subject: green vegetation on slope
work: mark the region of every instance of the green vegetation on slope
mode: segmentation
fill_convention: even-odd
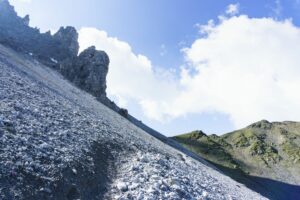
[[[196,153],[200,155],[207,160],[221,165],[227,167],[232,168],[236,168],[238,164],[234,161],[232,157],[227,151],[224,147],[227,147],[228,149],[232,148],[230,144],[229,144],[224,140],[216,135],[210,136],[208,136],[201,131],[193,131],[193,132],[174,137],[176,138],[175,139],[181,143],[182,145]]]
[[[213,135],[207,135],[201,131],[197,131],[173,137],[177,141],[187,148],[203,157],[217,166],[228,174],[238,179],[241,173],[245,175],[248,174],[254,176],[267,178],[293,184],[300,185],[300,123],[292,122],[277,122],[271,123],[265,120],[262,120],[243,129],[228,133],[221,136]]]

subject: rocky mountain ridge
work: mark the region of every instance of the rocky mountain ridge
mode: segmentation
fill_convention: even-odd
[[[74,27],[61,27],[55,35],[51,35],[50,31],[45,33],[40,33],[39,29],[35,28],[31,28],[29,25],[29,17],[28,15],[23,18],[19,17],[15,11],[13,6],[11,6],[7,0],[0,0],[0,43],[10,47],[17,51],[33,55],[33,56],[49,66],[57,66],[59,64],[54,61],[60,62],[64,60],[72,58],[77,56],[79,48],[78,41],[78,34]]]
[[[27,54],[17,52],[0,44],[0,199],[9,200],[30,199],[34,200],[47,199],[67,200],[118,199],[172,199],[176,200],[205,199],[227,200],[236,199],[250,199],[259,200],[265,198],[217,171],[209,164],[199,157],[192,158],[193,154],[188,151],[182,152],[159,140],[99,102],[95,97],[67,81],[60,73],[41,63]],[[164,141],[170,141],[166,137]]]
[[[163,135],[129,114],[127,110],[118,106],[106,96],[106,77],[109,70],[109,57],[104,51],[96,50],[96,48],[92,46],[84,50],[78,55],[79,48],[78,39],[78,34],[75,28],[70,26],[62,27],[52,36],[49,31],[41,34],[38,28],[33,28],[29,26],[29,16],[19,17],[15,11],[13,6],[11,6],[8,0],[0,0],[0,43],[28,56],[57,71],[63,75],[68,80],[81,89],[91,94],[99,101],[111,109],[124,117],[132,123],[157,138],[165,142],[182,151],[187,151],[176,143],[170,141]]]
[[[85,50],[78,55],[79,51],[78,34],[75,28],[70,26],[60,28],[55,34],[51,35],[50,32],[40,33],[39,29],[29,27],[29,17],[28,15],[23,18],[19,17],[7,0],[0,0],[0,43],[22,53],[27,54],[38,60],[42,63],[57,70],[66,78],[80,88],[90,93],[106,104],[114,106],[115,110],[118,110],[116,106],[106,98],[106,76],[108,72],[109,58],[105,52],[96,50],[95,47],[91,47]]]

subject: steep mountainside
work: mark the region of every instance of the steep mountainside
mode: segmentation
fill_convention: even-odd
[[[180,135],[173,138],[191,150],[200,155],[209,161],[217,165],[221,169],[235,178],[242,182],[244,177],[259,177],[293,185],[298,185],[299,187],[294,187],[294,193],[300,193],[300,123],[294,122],[275,122],[271,123],[265,120],[262,120],[243,129],[220,136],[214,135],[207,135],[200,131],[195,131],[191,133]],[[286,192],[291,194],[290,190],[282,191],[286,189],[276,189],[275,193],[281,190],[282,193]],[[273,185],[268,188],[274,189]]]
[[[216,171],[204,162],[200,162],[189,157],[153,137],[102,104],[92,96],[78,89],[64,79],[61,75],[41,64],[36,60],[29,57],[20,55],[0,45],[0,189],[0,199],[147,199],[199,199],[203,198],[216,199],[263,199],[262,197],[236,182]]]
[[[66,199],[71,200],[80,199],[84,200],[97,199],[265,199],[265,198],[219,172],[211,165],[196,155],[184,149],[176,143],[146,126],[128,114],[126,110],[120,109],[107,98],[105,93],[109,59],[105,52],[99,51],[92,47],[84,51],[78,57],[77,32],[73,27],[62,28],[53,36],[48,33],[42,34],[37,30],[28,26],[29,20],[28,16],[21,18],[17,16],[13,8],[7,0],[0,0],[0,49],[0,199],[6,200],[17,199]]]
[[[29,17],[28,15],[23,18],[19,17],[15,11],[13,6],[9,4],[8,0],[0,0],[0,43],[13,49],[23,54],[28,55],[49,67],[54,69],[63,75],[67,79],[73,83],[78,87],[96,97],[98,101],[99,101],[116,112],[125,117],[137,126],[149,133],[162,140],[166,138],[156,131],[142,123],[142,122],[129,114],[127,110],[119,107],[106,96],[106,78],[109,68],[109,56],[103,51],[96,50],[93,46],[86,49],[78,55],[79,46],[78,39],[78,34],[75,28],[70,26],[62,27],[53,35],[48,32],[44,33],[40,33],[39,29],[30,27],[29,24]],[[171,142],[171,144],[181,148],[180,145]]]

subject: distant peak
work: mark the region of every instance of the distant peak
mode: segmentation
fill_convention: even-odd
[[[266,123],[271,123],[267,120],[264,119],[259,122]]]
[[[193,138],[197,139],[204,136],[208,136],[201,130],[196,130],[190,133],[190,137]]]
[[[194,133],[201,135],[207,135],[201,130],[198,130],[194,131]]]
[[[266,120],[262,120],[260,121],[259,121],[250,125],[250,126],[247,127],[251,128],[255,128],[270,129],[272,127],[272,123]]]
[[[77,36],[77,32],[75,28],[71,26],[68,26],[64,27],[60,27],[60,29],[53,35],[68,34],[76,34]]]
[[[71,26],[66,26],[68,27],[60,27],[60,28],[53,36],[54,38],[58,40],[66,46],[70,52],[70,57],[76,57],[79,51],[78,34],[78,33],[75,28]]]

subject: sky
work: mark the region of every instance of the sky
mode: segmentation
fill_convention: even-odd
[[[112,0],[10,0],[20,16],[30,15],[30,26],[39,27],[42,32],[49,30],[53,33],[61,26],[74,25],[79,33],[80,51],[94,44],[97,49],[106,51],[111,59],[107,81],[107,94],[120,106],[128,109],[131,114],[162,133],[169,136],[200,129],[209,134],[221,134],[241,128],[260,120],[279,121],[289,120],[300,121],[300,66],[300,0],[242,0],[238,1],[222,0],[163,0],[130,0],[124,1]]]

